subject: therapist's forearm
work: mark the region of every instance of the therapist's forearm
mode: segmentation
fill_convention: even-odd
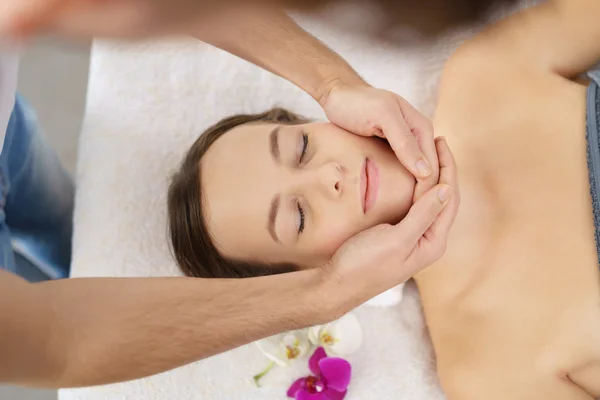
[[[214,19],[211,23],[205,24],[195,29],[193,33],[199,39],[255,64],[288,80],[302,89],[322,104],[329,90],[338,83],[360,84],[365,83],[345,60],[299,26],[285,13],[276,9],[266,10],[258,9],[231,11]]]
[[[0,274],[0,382],[42,387],[72,387],[96,385],[134,379],[162,372],[280,332],[320,323],[333,318],[325,308],[328,302],[317,304],[317,290],[324,290],[318,270],[246,280],[206,280],[187,278],[112,279],[108,278],[74,279],[32,285],[4,272]]]

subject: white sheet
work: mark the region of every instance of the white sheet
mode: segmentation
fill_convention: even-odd
[[[158,276],[178,273],[169,253],[166,232],[165,195],[169,178],[186,150],[199,133],[222,117],[241,112],[258,112],[277,105],[314,117],[323,117],[318,106],[305,94],[287,82],[216,49],[191,40],[130,45],[101,42],[94,43],[86,116],[81,139],[77,182],[78,186],[73,265],[73,276]],[[364,306],[356,312],[365,330],[365,341],[361,350],[349,359],[353,365],[354,375],[347,400],[434,400],[443,398],[434,371],[434,363],[415,289],[409,285],[404,300],[399,306],[383,309]],[[245,400],[284,399],[287,387],[306,368],[277,370],[265,380],[266,386],[258,390],[250,382],[251,376],[265,367],[265,361],[255,347],[251,345],[177,370],[134,382],[93,388],[60,391],[60,400],[140,399],[157,400]],[[384,46],[361,39],[349,33],[326,29],[322,23],[305,21],[304,25],[341,54],[372,84],[397,92],[429,114],[433,109],[435,88],[444,59],[471,30],[463,31],[432,44],[406,48]]]

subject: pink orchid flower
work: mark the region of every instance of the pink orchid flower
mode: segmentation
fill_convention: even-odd
[[[312,356],[309,361],[309,368],[313,375],[299,379],[292,384],[287,393],[288,397],[298,400],[342,400],[346,395],[351,377],[351,366],[349,362],[340,358],[328,357],[323,347],[319,347]]]

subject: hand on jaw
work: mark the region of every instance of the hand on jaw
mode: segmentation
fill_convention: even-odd
[[[434,140],[431,132],[425,132],[429,137],[429,148],[435,149],[434,158],[426,157],[431,165],[439,165],[433,176],[419,181],[415,196],[415,202],[406,217],[396,225],[383,224],[364,231],[350,239],[340,247],[329,263],[322,268],[330,289],[325,293],[331,293],[331,303],[340,308],[332,311],[334,318],[376,296],[383,292],[403,283],[420,271],[440,259],[446,250],[447,237],[456,216],[460,201],[455,160],[444,138],[438,138]],[[400,155],[406,163],[419,158],[414,151],[406,158],[406,147],[400,146],[403,151]]]

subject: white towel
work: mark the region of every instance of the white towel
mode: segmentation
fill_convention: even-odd
[[[178,274],[167,245],[165,204],[168,181],[190,144],[207,126],[226,116],[241,112],[259,112],[274,106],[282,106],[311,117],[324,117],[318,105],[304,93],[287,82],[219,50],[192,40],[145,43],[132,45],[96,41],[93,48],[87,110],[81,139],[77,181],[78,186],[72,274],[77,277],[104,276],[160,276]],[[349,359],[353,366],[353,377],[347,400],[434,400],[443,398],[435,373],[434,361],[415,288],[409,284],[399,305],[389,308],[361,307],[355,312],[365,330],[363,347]],[[254,345],[250,345],[173,371],[137,381],[100,387],[60,391],[60,400],[140,399],[151,400],[248,400],[285,399],[288,386],[307,369],[305,364],[272,372],[264,381],[265,387],[258,389],[250,383],[251,377],[265,367],[266,362]],[[431,44],[408,48],[386,46],[343,32],[325,28],[323,23],[303,20],[303,25],[340,53],[372,84],[397,92],[426,112],[431,113],[437,82],[444,60],[464,37],[472,33],[472,29],[462,31]]]

